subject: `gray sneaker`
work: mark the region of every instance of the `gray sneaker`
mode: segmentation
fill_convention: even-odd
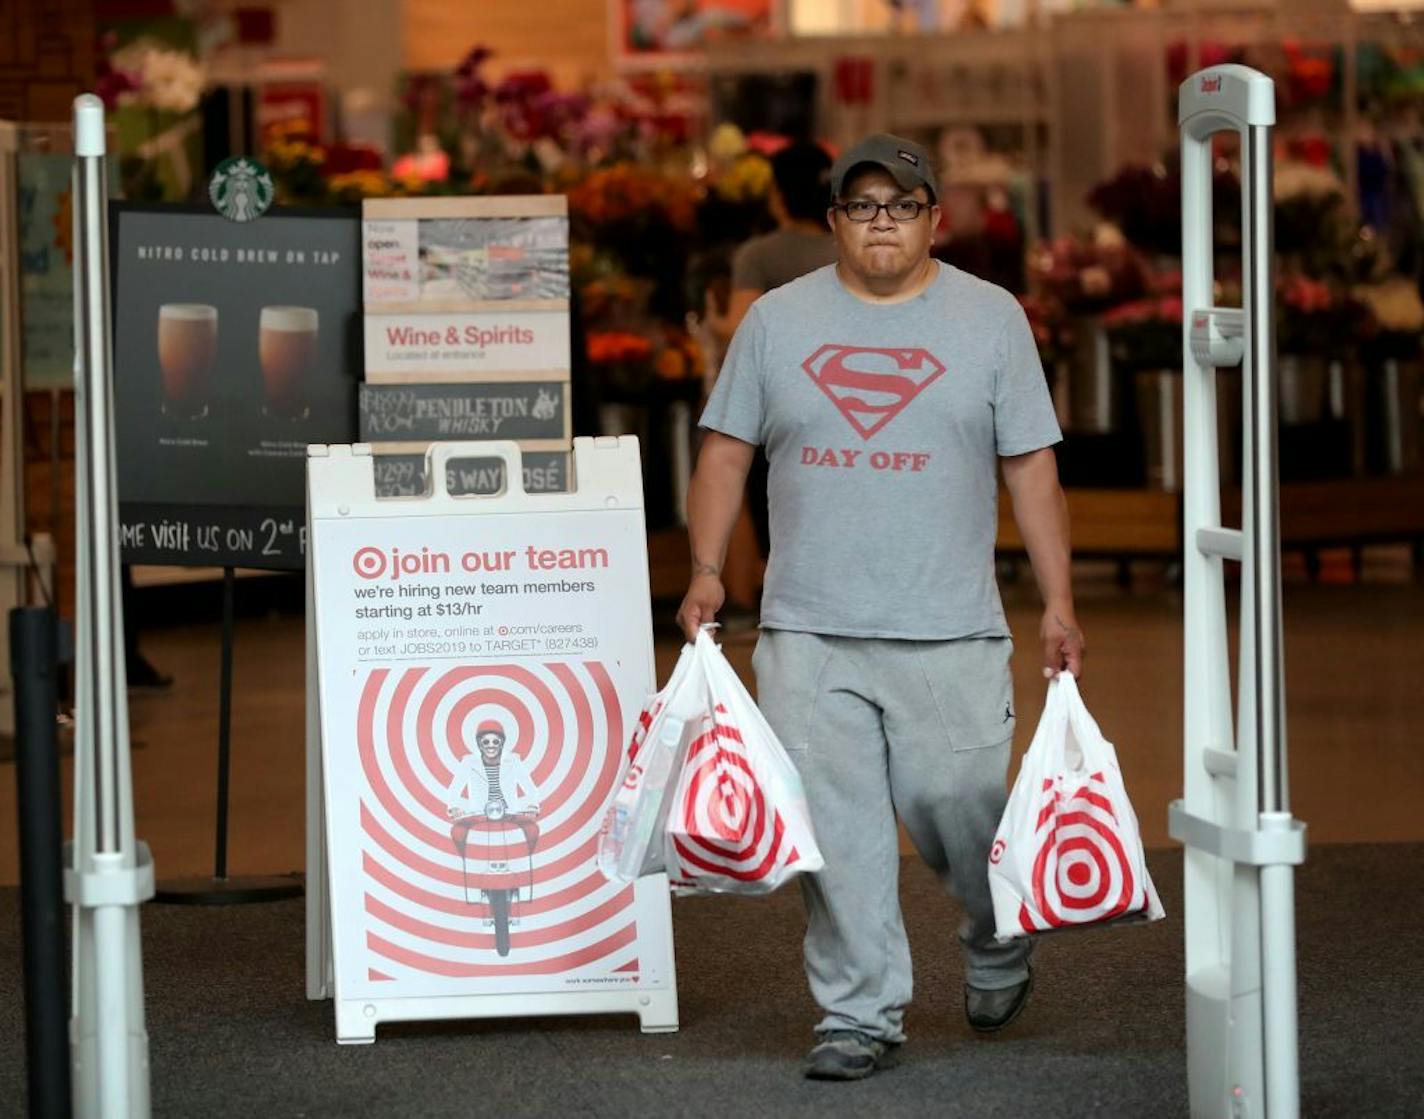
[[[1021,983],[1004,989],[988,990],[965,985],[965,1008],[966,1016],[971,1027],[980,1032],[995,1032],[1008,1026],[1019,1016],[1026,1005],[1033,986],[1033,977],[1031,969],[1028,978]]]
[[[878,1070],[892,1068],[898,1063],[895,1055],[896,1045],[877,1040],[862,1032],[850,1030],[836,1030],[822,1035],[822,1039],[809,1053],[805,1068],[805,1076],[811,1079],[832,1080],[856,1080],[866,1078]]]

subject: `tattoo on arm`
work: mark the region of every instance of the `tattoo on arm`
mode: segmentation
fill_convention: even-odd
[[[1077,627],[1071,626],[1065,623],[1056,613],[1053,618],[1056,623],[1065,633],[1065,635],[1071,638],[1080,636],[1080,632]]]
[[[703,575],[720,576],[720,567],[716,565],[704,562],[694,559],[692,563],[692,574],[695,576]]]

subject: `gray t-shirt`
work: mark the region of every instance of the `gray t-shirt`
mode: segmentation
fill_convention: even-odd
[[[732,288],[768,292],[816,269],[835,262],[838,254],[834,238],[830,232],[814,233],[799,229],[780,229],[752,239],[740,246],[733,257]]]
[[[736,333],[700,425],[764,447],[768,456],[771,548],[762,601],[762,626],[845,636],[933,640],[1009,635],[994,576],[999,457],[1023,454],[1057,443],[1061,437],[1031,330],[1012,294],[942,263],[937,277],[922,294],[899,304],[870,304],[847,291],[830,265],[758,298]]]

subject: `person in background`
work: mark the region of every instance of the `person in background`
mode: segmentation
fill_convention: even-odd
[[[732,263],[731,289],[726,317],[714,323],[725,342],[731,339],[754,302],[764,294],[836,260],[836,242],[827,225],[826,214],[830,200],[829,179],[832,160],[820,145],[810,142],[795,142],[779,151],[772,159],[773,184],[771,207],[778,229],[745,242],[735,253]],[[747,500],[762,559],[768,556],[770,544],[767,492],[768,469],[765,454],[758,450],[748,479]]]
[[[998,944],[987,872],[990,850],[1007,798],[1006,779],[1014,730],[1012,641],[993,573],[1001,470],[1044,603],[1039,635],[1044,674],[1081,673],[1085,643],[1074,614],[1067,512],[1052,446],[1061,439],[1031,329],[1012,294],[929,257],[940,214],[938,181],[927,150],[907,139],[879,133],[851,147],[832,167],[830,220],[839,250],[837,261],[758,299],[738,329],[700,424],[706,431],[687,501],[693,573],[677,619],[689,641],[723,609],[722,566],[756,447],[764,444],[770,463],[771,547],[754,666],[761,709],[801,774],[825,869],[800,878],[807,909],[805,967],[812,994],[824,1012],[805,1070],[814,1079],[857,1080],[893,1063],[912,991],[910,954],[899,906],[897,815],[925,862],[962,901],[966,1018],[977,1031],[1001,1030],[1022,1012],[1031,990],[1028,943]]]

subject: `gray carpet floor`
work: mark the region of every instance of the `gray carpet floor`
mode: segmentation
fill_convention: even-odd
[[[646,1116],[974,1116],[1120,1116],[1159,1119],[1186,1114],[1180,853],[1162,850],[1149,858],[1169,916],[1152,926],[1061,935],[1040,944],[1034,1000],[1019,1022],[1003,1035],[980,1039],[963,1022],[954,909],[919,863],[906,861],[901,890],[916,963],[916,994],[901,1066],[857,1085],[810,1083],[798,1075],[814,1016],[799,965],[800,901],[794,888],[764,899],[707,898],[677,901],[674,908],[682,1029],[677,1035],[641,1036],[635,1019],[612,1017],[429,1023],[382,1027],[375,1046],[337,1047],[330,1006],[304,1000],[301,902],[212,910],[147,906],[143,916],[154,1113],[160,1116],[500,1116],[585,1116],[612,1119]],[[1424,845],[1322,847],[1312,851],[1297,880],[1303,1115],[1356,1117],[1424,1117]],[[0,1114],[23,1114],[24,1084],[17,890],[0,890],[0,1037]]]

